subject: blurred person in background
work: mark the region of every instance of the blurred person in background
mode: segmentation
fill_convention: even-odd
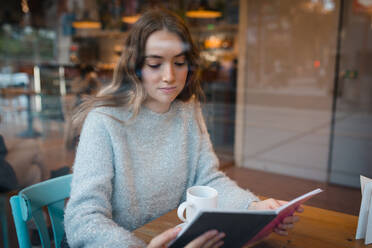
[[[0,192],[7,192],[23,188],[30,185],[40,182],[45,179],[46,175],[42,152],[39,146],[36,144],[34,139],[24,139],[13,137],[5,137],[0,133]]]
[[[76,146],[78,140],[79,134],[72,124],[72,116],[75,109],[77,107],[81,104],[84,98],[87,97],[96,95],[99,90],[102,86],[101,82],[98,78],[97,73],[95,69],[92,65],[81,65],[79,69],[80,73],[79,77],[75,78],[72,82],[71,87],[71,93],[64,97],[64,116],[66,124],[64,135],[65,146],[67,150],[74,150]]]

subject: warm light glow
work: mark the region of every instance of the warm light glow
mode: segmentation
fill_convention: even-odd
[[[73,22],[72,25],[74,28],[81,29],[97,29],[101,28],[101,23],[96,21],[75,21],[77,22]]]
[[[313,64],[314,66],[314,68],[316,68],[320,67],[320,61],[319,60],[315,60]]]
[[[186,14],[187,17],[192,18],[217,18],[222,16],[222,13],[218,11],[205,10],[201,10],[201,9],[199,10],[187,11]]]
[[[372,6],[372,0],[358,0],[359,4],[364,5],[362,6],[367,7],[371,8]]]
[[[317,12],[323,14],[327,14],[333,12],[335,9],[335,5],[334,0],[310,0],[306,2],[305,1],[302,5],[302,7],[305,11],[312,12]]]
[[[102,63],[98,65],[99,69],[102,70],[113,70],[115,68],[116,64],[117,63],[108,63],[104,64]]]
[[[215,36],[210,36],[209,38],[205,40],[204,45],[207,49],[220,48],[222,44],[222,40],[219,38]]]
[[[22,10],[24,13],[28,13],[29,11],[29,7],[27,1],[28,0],[22,0],[21,4]]]
[[[136,22],[140,17],[140,15],[134,15],[132,16],[124,16],[122,19],[123,22],[125,23],[132,24]]]
[[[371,15],[372,15],[372,0],[354,0],[353,3],[353,10],[357,12],[365,13]],[[371,24],[372,26],[372,21]]]

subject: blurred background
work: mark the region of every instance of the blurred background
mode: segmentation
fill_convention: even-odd
[[[352,189],[359,195],[359,175],[372,176],[372,2],[368,0],[179,0],[172,1],[143,0],[15,0],[2,2],[0,13],[0,105],[1,116],[0,132],[4,139],[8,152],[8,162],[14,167],[20,188],[68,171],[73,164],[77,133],[71,127],[71,115],[84,94],[91,94],[111,81],[114,66],[122,51],[123,42],[132,25],[145,10],[159,6],[173,10],[183,18],[190,28],[194,40],[202,52],[202,86],[207,97],[203,107],[206,122],[214,147],[223,167],[245,168],[254,171],[267,173],[264,178],[282,176],[339,186],[342,192],[345,188]]]

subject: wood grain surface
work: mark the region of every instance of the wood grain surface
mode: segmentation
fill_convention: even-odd
[[[355,234],[357,226],[358,217],[351,215],[333,211],[308,206],[304,206],[305,211],[299,215],[300,217],[300,222],[296,224],[294,229],[290,231],[288,236],[280,236],[276,234],[272,234],[267,238],[250,246],[256,248],[330,248],[356,248],[363,247],[372,248],[372,244],[368,246],[364,245],[364,240],[355,240]],[[150,240],[158,234],[181,223],[177,216],[176,210],[174,210],[134,231],[134,234],[141,239],[148,243]]]

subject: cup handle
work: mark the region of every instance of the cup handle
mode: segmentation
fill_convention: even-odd
[[[178,208],[177,213],[178,217],[181,221],[185,222],[187,221],[184,217],[184,212],[187,207],[192,206],[192,203],[186,201],[181,204],[180,205]]]

